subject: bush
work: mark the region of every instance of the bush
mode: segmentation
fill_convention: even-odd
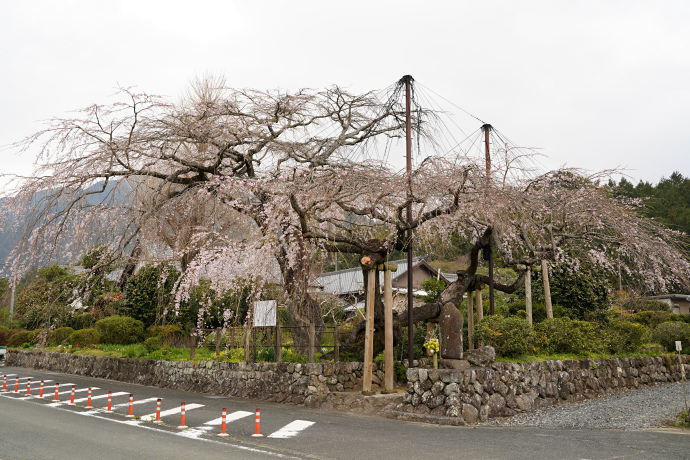
[[[40,344],[42,337],[44,340],[43,345],[46,344],[50,334],[49,330],[45,329],[38,329],[31,331],[29,335],[29,339],[30,343],[35,344]]]
[[[144,344],[144,346],[149,353],[159,350],[162,348],[163,344],[162,338],[160,336],[156,336],[147,338]]]
[[[8,341],[8,347],[21,347],[25,343],[30,343],[30,332],[26,330],[21,330],[13,333]]]
[[[690,348],[690,325],[680,322],[666,322],[657,326],[653,332],[652,337],[653,342],[661,344],[667,351],[671,352],[675,351],[675,341],[681,341],[684,349]]]
[[[565,317],[559,318],[547,319],[540,323],[535,325],[535,333],[537,345],[543,353],[550,354],[567,353],[580,354],[584,354],[592,352],[596,350],[597,338],[597,326],[590,322],[574,320]]]
[[[93,327],[96,321],[94,317],[89,313],[82,313],[73,315],[68,322],[69,326],[75,330],[88,329]]]
[[[653,311],[661,311],[670,312],[671,308],[669,304],[665,302],[660,300],[655,300],[647,299],[645,300],[639,300],[633,303],[632,308],[634,312]]]
[[[641,349],[647,335],[647,329],[641,324],[624,321],[615,321],[610,323],[606,330],[606,347],[608,352],[613,354],[622,353],[631,353]]]
[[[641,311],[633,314],[632,321],[638,323],[643,324],[650,327],[654,328],[660,324],[666,322],[671,321],[672,313],[667,311],[661,311],[650,310],[646,311]]]
[[[55,330],[50,334],[48,342],[51,345],[59,345],[64,344],[68,342],[70,337],[74,332],[74,329],[70,327],[62,327]]]
[[[121,344],[125,345],[139,342],[143,336],[144,326],[142,322],[129,317],[119,316],[112,316],[100,320],[96,322],[96,328],[100,334],[101,343],[112,344]]]
[[[0,329],[0,346],[6,346],[7,344],[6,332],[4,330]]]
[[[527,320],[516,316],[504,317],[493,315],[484,318],[477,326],[475,330],[475,342],[482,342],[495,348],[498,355],[506,357],[512,357],[521,355],[535,351],[533,344],[534,340],[534,334],[532,329]]]
[[[87,329],[81,329],[72,333],[69,339],[71,345],[75,346],[78,345],[82,347],[88,347],[96,345],[100,342],[100,336],[98,330],[94,328]]]
[[[533,324],[539,323],[547,319],[547,315],[546,308],[544,303],[533,302],[532,307],[532,314]],[[510,301],[509,308],[509,315],[515,316],[526,317],[526,303],[524,299]],[[563,317],[567,316],[566,309],[558,304],[554,304],[552,307],[554,317]]]

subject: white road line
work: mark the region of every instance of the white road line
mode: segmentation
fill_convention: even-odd
[[[315,423],[315,422],[300,420],[295,420],[277,431],[273,433],[268,436],[270,438],[288,438],[296,436],[301,431],[307,428]]]
[[[176,408],[164,411],[161,411],[160,416],[162,417],[177,414],[181,412],[181,406]],[[201,404],[197,404],[191,403],[193,404],[186,404],[185,408],[187,412],[188,411],[205,406]],[[142,420],[148,420],[149,418],[154,419],[156,418],[156,412],[141,417]]]
[[[82,389],[75,389],[75,395],[76,393],[87,392],[88,390],[88,388],[84,388]],[[61,392],[58,393],[58,395],[65,394],[71,394],[71,388],[69,391]],[[92,388],[92,390],[96,390],[98,388]],[[44,392],[45,394],[45,389]],[[53,393],[54,395],[54,392]],[[76,400],[75,401],[76,403]]]
[[[226,422],[229,423],[254,414],[253,412],[241,411],[237,411],[226,415]],[[204,423],[204,425],[222,425],[222,417]]]
[[[134,400],[132,404],[134,405],[147,403],[149,402],[153,402],[157,401],[158,398],[147,398],[149,399],[138,400]],[[124,403],[112,406],[114,408],[124,407],[128,407],[129,406],[129,402],[125,402],[127,403]]]
[[[182,431],[178,432],[180,433],[175,433],[179,436],[195,439],[197,439],[201,436],[205,434],[205,432],[197,429],[187,429]]]
[[[48,406],[53,407],[55,407],[66,404],[70,401],[62,400],[64,401],[53,402],[52,404],[48,404]],[[104,395],[92,396],[92,401],[95,400],[100,399],[104,399],[108,397],[108,394],[102,394]],[[122,392],[115,392],[117,393],[112,393],[112,397],[114,397],[123,395],[127,395],[130,393]],[[86,398],[75,399],[75,403],[79,402],[83,402],[88,400],[88,397]]]

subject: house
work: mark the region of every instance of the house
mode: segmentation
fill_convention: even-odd
[[[667,294],[656,296],[642,297],[641,300],[658,300],[667,303],[672,309],[673,313],[678,314],[690,314],[690,295],[680,294]]]
[[[318,277],[315,282],[315,287],[318,291],[340,298],[344,305],[345,311],[349,313],[364,308],[364,288],[363,273],[360,267],[325,273]],[[451,282],[445,275],[441,274],[422,258],[415,258],[413,262],[413,292],[417,295],[423,295],[427,293],[421,289],[421,283],[432,277],[437,277],[448,284]],[[393,273],[392,286],[394,294],[407,292],[407,259],[390,261],[398,266],[397,271]],[[379,283],[383,285],[384,272],[379,272]],[[397,298],[401,297],[400,301],[406,302],[403,296],[395,296],[394,304],[398,304]]]

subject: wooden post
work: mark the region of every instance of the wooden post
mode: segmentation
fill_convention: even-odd
[[[553,318],[553,310],[551,300],[549,280],[548,271],[548,262],[542,258],[541,265],[542,263],[542,273],[544,285],[545,302],[547,318]]]
[[[471,291],[467,295],[468,334],[469,349],[474,349],[474,320],[473,295]]]
[[[244,328],[244,340],[245,354],[244,352],[245,358],[245,363],[248,363],[250,360],[250,326]]]
[[[309,351],[309,363],[313,363],[314,361],[314,356],[315,334],[315,324],[311,321],[308,326]]]
[[[334,360],[335,362],[339,362],[339,327],[336,321],[334,328]]]
[[[275,329],[275,345],[274,358],[275,362],[281,362],[282,356],[282,332],[281,327],[279,323],[277,323]]]
[[[393,338],[393,315],[392,276],[392,272],[385,264],[384,267],[384,287],[385,327],[385,366],[384,391],[392,391],[394,388],[394,361]]]
[[[192,328],[191,331],[190,352],[190,361],[193,361],[195,355],[196,341],[195,328]]]
[[[252,362],[256,362],[256,327],[252,327],[252,350],[253,348],[252,355]]]
[[[216,328],[216,348],[215,353],[217,358],[219,357],[221,344],[222,330],[221,328]]]
[[[481,322],[483,318],[483,311],[482,296],[482,292],[481,288],[479,288],[475,291],[476,297],[477,321],[477,324]]]
[[[373,330],[374,314],[375,292],[375,277],[377,273],[376,267],[373,267],[368,273],[368,283],[366,297],[366,313],[364,365],[362,384],[362,390],[363,394],[371,394],[372,390],[373,356]]]
[[[529,324],[533,325],[532,307],[531,278],[531,266],[526,264],[525,283],[525,293],[526,311]]]

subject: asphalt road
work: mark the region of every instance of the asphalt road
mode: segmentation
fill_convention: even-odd
[[[12,374],[7,380],[7,392],[0,393],[0,460],[21,459],[175,459],[198,458],[211,459],[302,458],[343,459],[471,458],[476,459],[594,459],[627,458],[690,459],[690,433],[673,430],[629,430],[520,428],[512,427],[445,427],[308,409],[294,406],[147,387],[113,381],[9,367],[0,368],[0,376]],[[234,420],[227,423],[227,439],[214,436],[221,431],[217,421],[223,407]],[[162,415],[163,425],[157,425],[145,420],[147,415],[155,413],[157,397],[162,399]],[[109,391],[120,395],[113,397],[114,414],[104,413],[108,400],[102,397]],[[261,438],[254,437],[256,407],[261,409]],[[180,402],[186,403],[186,430],[180,429]],[[93,410],[86,409],[86,390],[93,387]],[[134,394],[133,414],[139,418],[127,418],[129,394]],[[44,399],[38,399],[38,381],[45,380]],[[71,384],[75,384],[75,406],[69,406]],[[31,397],[26,397],[26,380],[32,376]],[[60,383],[58,404],[53,403],[56,382]],[[19,393],[14,394],[15,376],[20,377]]]

